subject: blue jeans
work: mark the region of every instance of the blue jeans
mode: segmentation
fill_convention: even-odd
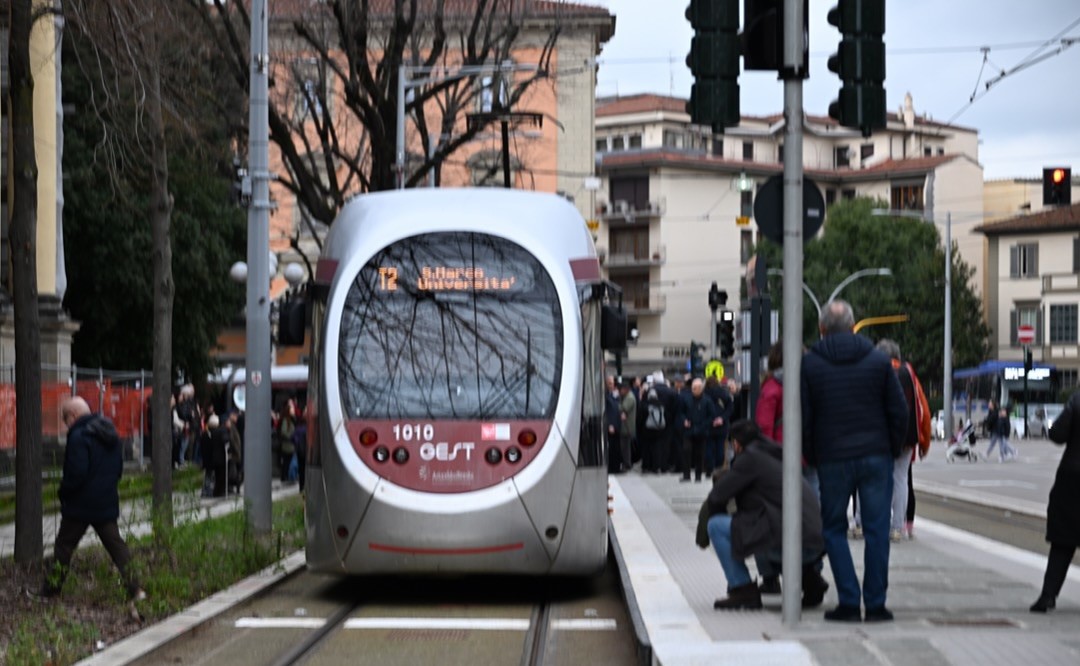
[[[840,606],[860,607],[860,596],[867,609],[879,609],[885,607],[888,582],[890,513],[893,487],[893,459],[886,454],[832,462],[821,462],[817,468],[819,473],[824,543],[836,585]],[[864,579],[861,591],[847,539],[847,509],[852,493],[857,491],[865,539],[864,552]]]
[[[744,560],[733,557],[731,541],[731,528],[732,516],[727,514],[716,514],[709,519],[707,529],[710,540],[716,552],[728,583],[728,591],[752,582],[749,571]]]

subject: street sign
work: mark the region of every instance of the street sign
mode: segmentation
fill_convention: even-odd
[[[754,217],[760,233],[781,247],[784,241],[783,202],[783,175],[777,175],[770,178],[757,192],[754,202]],[[803,240],[804,244],[813,239],[823,224],[825,215],[825,203],[821,191],[815,183],[807,178],[803,178]]]
[[[1035,342],[1035,331],[1032,325],[1023,324],[1018,326],[1017,331],[1017,339],[1019,344],[1024,345],[1029,345]]]

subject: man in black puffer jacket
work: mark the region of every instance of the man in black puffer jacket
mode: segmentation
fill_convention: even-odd
[[[104,417],[92,414],[86,401],[78,396],[65,401],[61,409],[62,420],[67,432],[63,475],[59,490],[61,506],[61,521],[54,548],[55,565],[47,569],[41,595],[55,597],[61,590],[74,552],[86,530],[92,526],[119,570],[131,600],[146,598],[130,566],[131,555],[120,533],[117,522],[119,515],[118,483],[123,471],[122,447],[117,433],[112,423]]]
[[[907,429],[908,408],[901,387],[888,357],[875,349],[870,340],[853,332],[854,317],[850,304],[837,299],[824,306],[819,323],[822,339],[802,358],[801,391],[803,454],[808,465],[817,467],[825,547],[836,584],[840,606],[824,614],[827,620],[854,622],[862,621],[860,601],[865,604],[867,622],[892,620],[892,613],[885,608],[888,579],[890,510],[892,494],[894,458],[900,454]],[[863,586],[861,591],[846,537],[848,528],[847,507],[852,494],[857,491],[865,537]]]

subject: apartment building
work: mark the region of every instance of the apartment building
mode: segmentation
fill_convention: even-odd
[[[1003,360],[1022,360],[1022,348],[1017,341],[1018,325],[1034,326],[1036,342],[1031,346],[1034,360],[1055,365],[1058,369],[1061,388],[1071,388],[1080,384],[1080,246],[1080,201],[1070,206],[1044,208],[1038,212],[1016,216],[985,224],[976,228],[987,240],[987,313],[992,332],[992,347],[996,358]],[[1041,183],[1037,200],[1041,202]]]
[[[707,296],[712,281],[728,293],[728,309],[740,310],[739,287],[758,236],[752,213],[755,193],[770,177],[782,173],[783,116],[743,117],[739,125],[720,135],[691,124],[683,99],[652,94],[598,100],[596,126],[596,156],[601,185],[593,201],[599,225],[596,237],[608,277],[623,288],[631,322],[639,337],[623,364],[626,374],[639,374],[661,368],[674,369],[685,365],[691,341],[709,343],[711,320]],[[889,115],[886,129],[866,138],[826,117],[805,116],[804,159],[805,176],[818,184],[827,203],[858,196],[878,197],[895,209],[918,211],[943,228],[947,213],[953,213],[952,235],[966,261],[975,267],[980,281],[984,238],[972,231],[982,220],[983,172],[978,160],[978,131],[938,122],[916,114],[911,94],[898,112]]]

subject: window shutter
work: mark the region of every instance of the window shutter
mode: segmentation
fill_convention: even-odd
[[[1043,306],[1041,306],[1036,310],[1035,331],[1035,345],[1043,345],[1043,322],[1045,311]]]
[[[1010,247],[1010,277],[1014,278],[1019,277],[1019,246],[1014,245]]]
[[[1080,237],[1075,237],[1073,240],[1073,273],[1080,273]]]
[[[1010,339],[1010,346],[1014,347],[1018,346],[1017,335],[1018,317],[1018,313],[1015,309],[1010,312],[1010,329],[1009,333]]]
[[[1026,277],[1037,277],[1040,275],[1038,267],[1038,252],[1039,248],[1038,244],[1032,244],[1029,246],[1030,254],[1026,273]]]

